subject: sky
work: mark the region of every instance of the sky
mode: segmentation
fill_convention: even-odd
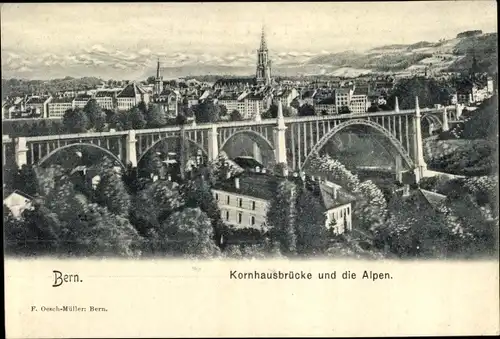
[[[328,3],[324,2],[192,3],[48,3],[1,4],[1,42],[3,75],[29,78],[94,75],[106,72],[113,77],[126,73],[139,77],[153,72],[157,58],[161,58],[163,66],[168,67],[215,65],[223,67],[254,67],[262,27],[265,27],[268,47],[274,64],[290,62],[299,63],[319,54],[351,50],[360,51],[389,44],[410,44],[421,41],[436,41],[443,38],[448,39],[465,30],[478,29],[488,32],[497,32],[496,1],[431,1]]]
[[[364,3],[182,3],[175,4],[147,3],[104,3],[84,4],[80,3],[40,4],[33,3],[17,4],[3,4],[1,10],[2,48],[54,53],[72,51],[99,45],[125,50],[160,49],[183,52],[224,52],[237,49],[244,51],[257,49],[261,26],[265,23],[269,46],[278,51],[292,50],[316,52],[323,50],[363,49],[385,44],[400,43],[411,43],[423,40],[435,41],[443,37],[453,37],[459,32],[472,28],[490,32],[497,31],[496,3],[492,1],[436,1],[438,2]]]

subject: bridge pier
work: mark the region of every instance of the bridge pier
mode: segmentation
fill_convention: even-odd
[[[427,165],[424,159],[423,154],[423,143],[421,129],[421,113],[420,111],[418,97],[415,97],[415,113],[414,130],[414,161],[415,167],[414,172],[415,178],[415,182],[419,183],[420,179],[424,177],[427,170]]]
[[[125,165],[131,164],[132,168],[136,168],[138,163],[137,159],[136,144],[137,141],[136,136],[136,131],[134,130],[129,130],[126,139],[126,163]]]
[[[217,127],[215,124],[212,124],[212,128],[208,132],[208,161],[214,161],[218,156],[219,149],[218,145],[218,141],[217,134],[218,136]]]
[[[395,158],[395,180],[398,182],[402,183],[403,176],[402,167],[403,169],[402,163],[402,159],[401,155],[397,154]]]
[[[25,137],[20,137],[16,139],[15,144],[15,162],[18,168],[20,169],[23,165],[27,165],[28,164],[27,157],[27,153],[29,149],[28,150],[26,139]]]
[[[442,120],[442,131],[445,132],[449,130],[448,116],[446,106],[443,111]]]
[[[259,146],[256,142],[253,142],[253,158],[257,161],[261,163],[262,163],[262,157],[261,150]]]
[[[285,125],[281,101],[278,102],[277,126],[274,130],[274,136],[275,152],[276,164],[282,164],[287,165],[286,141],[285,134],[287,128]]]
[[[457,121],[461,117],[463,108],[462,107],[458,102],[455,106],[456,110],[456,117]]]

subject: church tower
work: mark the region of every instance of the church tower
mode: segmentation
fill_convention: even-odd
[[[258,85],[269,85],[271,82],[271,62],[269,59],[267,46],[265,38],[264,26],[262,29],[261,41],[259,50],[257,52],[258,56],[256,72],[256,81]]]
[[[163,92],[163,78],[161,77],[160,66],[160,62],[158,57],[157,68],[157,70],[155,79],[154,92],[155,95],[158,96]]]

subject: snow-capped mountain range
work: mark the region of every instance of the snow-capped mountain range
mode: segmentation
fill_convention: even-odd
[[[1,52],[2,78],[45,79],[92,76],[104,79],[129,80],[141,80],[155,75],[157,59],[160,59],[164,79],[186,76],[207,75],[227,75],[246,76],[254,74],[257,57],[256,51],[244,51],[224,54],[202,53],[189,53],[162,51],[153,51],[147,48],[143,48],[136,51],[124,51],[100,45],[95,45],[76,53],[59,54],[51,53],[30,54],[6,49]],[[454,65],[468,67],[468,59],[463,59],[471,50],[469,45],[473,44],[477,54],[496,64],[496,55],[494,47],[497,37],[497,33],[488,33],[468,38],[457,38],[435,42],[422,41],[409,45],[395,45],[383,46],[360,52],[349,51],[337,52],[322,51],[318,52],[278,51],[270,50],[269,55],[272,62],[272,71],[274,75],[311,75],[324,74],[340,76],[355,76],[391,68],[401,71],[409,71],[413,69],[430,65],[443,69]]]

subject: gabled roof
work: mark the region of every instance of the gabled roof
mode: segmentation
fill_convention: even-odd
[[[58,98],[54,98],[49,104],[58,103],[72,103],[72,101],[76,98],[70,97],[62,97]]]
[[[14,194],[20,195],[21,196],[27,199],[32,200],[35,198],[31,196],[26,193],[23,192],[19,190],[14,190],[12,191],[4,189],[4,200],[8,197]]]
[[[91,95],[84,94],[80,94],[76,96],[75,100],[89,100],[91,99]]]
[[[95,96],[98,97],[114,97],[116,92],[114,91],[97,91]]]
[[[318,102],[317,105],[335,105],[335,98],[333,97],[329,97],[327,98],[326,98]]]
[[[42,104],[46,102],[49,98],[50,97],[29,97],[26,103],[29,104]]]
[[[418,189],[428,203],[434,208],[438,207],[439,204],[446,199],[446,196],[438,193],[422,189]]]
[[[134,98],[138,95],[146,93],[144,89],[143,89],[135,83],[130,83],[119,93],[117,97],[128,98]]]

